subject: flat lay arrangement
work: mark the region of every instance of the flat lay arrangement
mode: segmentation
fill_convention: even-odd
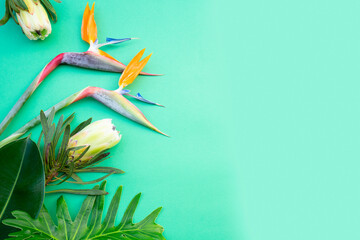
[[[64,64],[101,71],[122,73],[116,90],[109,90],[98,87],[87,87],[71,95],[47,110],[39,109],[39,116],[29,121],[22,127],[0,141],[0,163],[2,167],[0,171],[1,188],[0,203],[0,235],[2,239],[58,239],[163,239],[163,227],[155,223],[161,208],[156,209],[141,221],[134,223],[133,216],[141,194],[136,195],[129,204],[120,223],[115,226],[115,218],[118,212],[122,187],[121,185],[114,195],[103,221],[104,204],[106,192],[105,185],[113,184],[109,180],[106,184],[105,179],[114,174],[121,174],[125,172],[117,167],[97,165],[110,157],[109,150],[120,144],[122,136],[116,126],[112,123],[112,119],[103,119],[93,122],[91,116],[76,126],[72,124],[75,114],[68,116],[61,115],[58,121],[54,122],[56,112],[84,98],[91,97],[121,115],[162,135],[167,136],[150,122],[144,115],[128,98],[155,106],[163,106],[143,98],[140,93],[133,95],[125,88],[134,81],[139,74],[153,76],[158,75],[141,72],[150,58],[151,54],[142,59],[145,49],[141,50],[126,66],[99,48],[109,45],[123,43],[133,38],[118,39],[108,38],[106,43],[99,43],[97,36],[97,26],[95,20],[95,6],[90,7],[87,3],[82,19],[81,38],[89,44],[89,49],[83,53],[69,52],[59,54],[46,65],[11,109],[0,125],[1,135],[46,77],[60,64]],[[48,16],[56,21],[56,12],[48,0],[6,0],[6,15],[1,21],[3,25],[11,17],[21,26],[25,35],[32,40],[45,39],[52,31]],[[48,194],[68,194],[87,195],[75,219],[73,221],[63,196],[58,198],[56,209],[57,224],[52,219],[43,203]],[[85,187],[77,188],[65,188],[47,191],[47,185],[55,186],[66,183]],[[104,173],[102,177],[86,181],[82,179],[82,173]],[[42,131],[36,140],[31,132],[32,128],[41,123]],[[86,188],[87,184],[101,183],[92,188]]]

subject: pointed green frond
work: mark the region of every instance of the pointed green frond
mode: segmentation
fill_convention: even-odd
[[[161,208],[156,209],[141,221],[137,223],[133,223],[133,217],[140,198],[141,194],[137,194],[132,200],[126,210],[118,226],[114,226],[122,191],[121,185],[117,190],[111,202],[104,220],[101,224],[104,206],[105,196],[88,196],[84,201],[79,212],[74,221],[72,221],[65,201],[63,197],[58,198],[56,217],[57,215],[58,226],[54,225],[45,207],[43,209],[38,219],[32,219],[27,213],[19,211],[14,211],[13,214],[16,219],[7,219],[2,222],[7,225],[20,229],[19,231],[10,235],[14,239],[19,239],[40,240],[44,239],[63,240],[107,240],[112,239],[127,240],[131,239],[142,240],[166,240],[162,234],[164,230],[163,227],[155,223],[155,221],[161,210]],[[99,188],[97,185],[93,190],[105,191],[106,182],[104,181]]]
[[[79,239],[86,234],[88,220],[92,210],[95,200],[96,196],[88,196],[84,201],[79,212],[74,221],[72,229],[70,233],[70,240],[74,240]],[[93,189],[99,189],[99,186],[97,186]]]
[[[58,231],[56,232],[57,238],[62,239],[69,240],[69,234],[70,234],[69,230],[70,230],[73,223],[68,209],[67,205],[63,196],[61,196],[57,201],[57,211],[56,213],[58,225]]]
[[[117,190],[111,202],[105,218],[103,223],[102,224],[100,232],[101,233],[109,229],[114,227],[115,223],[115,217],[116,219],[117,211],[119,206],[122,190],[122,186],[120,186]]]
[[[101,225],[103,211],[105,199],[105,196],[103,195],[98,197],[97,197],[95,201],[91,215],[91,218],[89,227],[87,233],[85,237],[88,238],[93,234],[97,232],[100,229]],[[106,185],[106,181],[104,181],[101,183],[100,190],[105,190]]]
[[[93,118],[89,118],[89,119],[81,123],[71,132],[70,137],[71,137],[82,130],[83,129],[91,123],[92,119]]]

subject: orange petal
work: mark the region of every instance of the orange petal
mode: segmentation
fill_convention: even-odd
[[[81,31],[82,39],[90,44],[96,41],[97,37],[97,28],[96,23],[94,19],[94,4],[95,4],[94,2],[90,11],[90,9],[88,3],[87,5],[84,12],[82,23]]]
[[[140,74],[141,71],[144,67],[148,61],[151,56],[151,54],[145,58],[141,61],[139,61],[141,58],[145,50],[146,49],[143,49],[135,56],[127,66],[124,71],[120,78],[119,83],[119,87],[122,88],[123,88],[132,83],[136,77]]]
[[[94,19],[94,7],[95,3],[93,3],[92,9],[91,9],[89,17],[87,31],[90,42],[95,42],[97,38],[97,28],[96,23]]]
[[[90,13],[90,11],[89,4],[87,3],[83,16],[81,30],[81,36],[83,40],[89,43],[90,43],[88,36],[87,29],[88,21]]]
[[[98,50],[99,54],[106,57],[111,59],[115,61],[121,63],[113,57],[107,53],[99,49]]]

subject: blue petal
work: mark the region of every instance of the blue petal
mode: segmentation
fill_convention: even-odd
[[[131,38],[124,38],[120,39],[110,38],[106,38],[106,42],[114,44],[120,43],[133,39]]]
[[[120,93],[120,94],[125,95],[123,94],[128,94],[130,91],[131,90],[123,89],[122,89]]]
[[[135,98],[140,101],[150,104],[161,106],[164,106],[150,101],[142,97],[140,93],[137,93],[136,97]]]
[[[143,102],[150,104],[159,106],[164,107],[164,106],[157,103],[152,102],[142,97],[140,93],[136,93],[138,94],[136,96],[126,93],[123,94],[131,97]]]

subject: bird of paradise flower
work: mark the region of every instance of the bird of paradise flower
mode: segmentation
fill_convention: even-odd
[[[73,52],[62,53],[57,56],[48,64],[42,70],[30,85],[0,125],[0,134],[4,131],[7,126],[27,100],[50,73],[59,65],[65,64],[102,71],[117,72],[123,72],[119,81],[119,88],[113,91],[108,90],[97,87],[88,87],[68,97],[54,106],[55,112],[75,102],[87,97],[91,97],[107,106],[122,115],[161,134],[166,135],[149,122],[141,111],[137,107],[124,97],[125,95],[146,103],[161,106],[161,105],[150,101],[142,97],[139,93],[136,95],[131,95],[129,90],[123,88],[132,83],[139,74],[153,76],[158,75],[142,72],[142,70],[150,58],[151,54],[140,61],[144,53],[145,49],[141,50],[131,61],[127,66],[117,60],[99,48],[106,45],[121,43],[133,39],[129,38],[118,39],[108,38],[106,43],[99,44],[97,37],[97,28],[94,16],[94,3],[91,9],[87,3],[83,16],[81,31],[81,35],[83,40],[89,43],[90,47],[86,52],[77,53]],[[29,122],[9,137],[0,142],[0,147],[7,143],[16,139],[23,135],[31,128],[40,122],[39,116]],[[50,108],[49,110],[44,113],[50,113]]]

